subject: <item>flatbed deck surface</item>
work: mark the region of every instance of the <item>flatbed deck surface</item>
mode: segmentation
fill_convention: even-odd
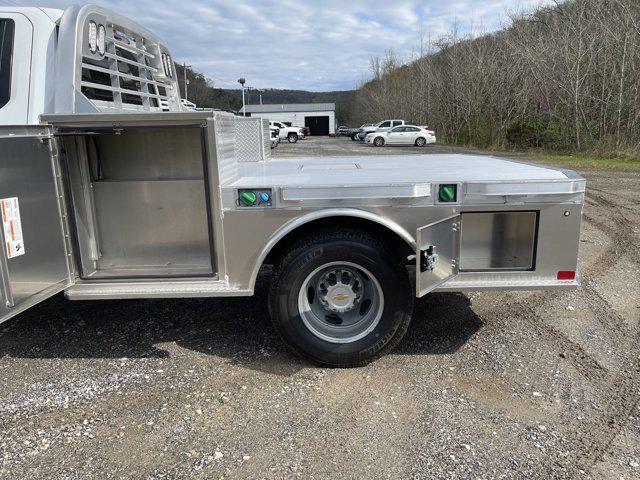
[[[265,163],[239,163],[239,178],[228,186],[237,187],[254,187],[258,185],[288,186],[341,185],[372,185],[409,184],[435,182],[543,182],[565,181],[570,178],[562,170],[490,156],[459,154],[443,154],[437,155],[346,156],[340,157],[295,157],[274,159]]]

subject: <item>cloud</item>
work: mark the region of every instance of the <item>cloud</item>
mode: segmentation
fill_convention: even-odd
[[[236,79],[245,76],[249,85],[259,88],[292,88],[319,91],[353,89],[368,76],[369,59],[391,49],[403,59],[410,59],[419,49],[420,35],[434,39],[447,33],[456,25],[460,33],[490,31],[502,27],[509,10],[529,9],[548,0],[488,0],[480,2],[469,0],[376,0],[354,1],[327,0],[319,1],[285,0],[182,0],[178,2],[166,0],[106,0],[95,2],[130,17],[161,36],[171,50],[175,61],[185,61],[195,69],[212,78],[218,87],[237,87]],[[62,8],[76,2],[63,0],[36,0],[40,6]]]

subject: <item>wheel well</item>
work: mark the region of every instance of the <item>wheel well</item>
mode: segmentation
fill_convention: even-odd
[[[341,228],[358,229],[369,233],[387,242],[400,258],[406,258],[415,253],[411,245],[400,235],[386,226],[368,219],[351,216],[332,216],[315,220],[304,224],[290,232],[280,239],[267,255],[263,264],[274,264],[287,252],[288,248],[300,238],[309,233],[323,229],[332,228]]]

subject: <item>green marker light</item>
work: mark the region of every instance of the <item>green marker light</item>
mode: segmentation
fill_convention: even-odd
[[[451,202],[456,202],[457,185],[440,185],[439,190],[439,201],[444,203]]]

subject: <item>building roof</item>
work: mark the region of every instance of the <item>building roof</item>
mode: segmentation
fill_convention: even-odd
[[[302,104],[274,104],[252,105],[246,105],[245,109],[246,113],[264,113],[287,112],[297,112],[320,111],[335,111],[335,103],[306,103]]]

